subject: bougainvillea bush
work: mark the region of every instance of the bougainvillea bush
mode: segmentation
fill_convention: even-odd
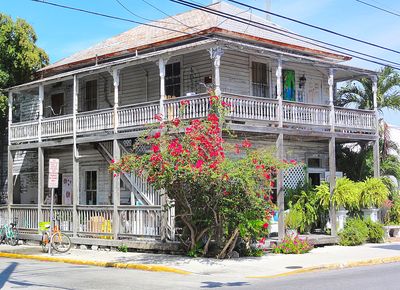
[[[265,150],[253,150],[252,145],[247,139],[238,144],[228,146],[222,137],[225,112],[230,110],[230,104],[225,103],[216,96],[210,96],[209,113],[205,119],[194,119],[186,121],[179,118],[163,122],[162,116],[158,116],[161,125],[153,128],[137,141],[136,146],[146,146],[149,150],[144,154],[128,154],[110,165],[110,170],[117,174],[135,171],[139,174],[147,176],[147,180],[157,189],[162,189],[169,198],[175,201],[176,219],[182,224],[183,232],[181,238],[190,256],[215,255],[219,258],[224,258],[233,250],[239,239],[249,245],[256,240],[263,240],[267,234],[269,220],[272,214],[271,188],[274,184],[277,171],[287,165],[275,159],[271,153]],[[184,100],[179,103],[181,113],[188,109],[189,101]]]
[[[277,245],[273,245],[271,251],[272,253],[279,254],[302,254],[307,253],[313,249],[313,245],[305,239],[302,239],[297,236],[293,238],[291,237],[286,237]]]

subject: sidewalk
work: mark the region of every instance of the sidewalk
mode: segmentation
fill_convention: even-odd
[[[0,244],[0,258],[32,258],[40,260],[51,260],[60,262],[75,263],[110,267],[129,268],[152,271],[173,272],[179,274],[188,274],[215,275],[227,277],[267,278],[325,269],[332,269],[393,262],[400,262],[400,241],[390,243],[378,244],[370,244],[354,247],[330,246],[313,249],[310,253],[301,255],[283,255],[267,254],[260,258],[243,258],[227,260],[223,260],[200,258],[191,258],[180,256],[160,254],[138,253],[125,253],[113,251],[72,249],[69,253],[63,254],[56,253],[52,256],[41,252],[41,248],[37,246],[20,245],[15,247]]]

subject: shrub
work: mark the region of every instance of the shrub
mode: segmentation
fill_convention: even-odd
[[[379,243],[383,242],[384,235],[384,231],[382,226],[381,224],[377,222],[373,222],[372,220],[368,219],[364,221],[368,229],[368,242],[375,243]]]
[[[332,198],[332,201],[337,209],[343,207],[349,210],[355,209],[359,208],[360,197],[363,184],[359,182],[354,182],[349,179],[345,177],[337,179],[336,184]]]
[[[351,219],[347,219],[346,223],[343,230],[339,233],[339,244],[343,246],[353,246],[360,245],[366,242],[368,238],[369,230],[366,224],[362,219],[358,218],[353,218]]]
[[[368,208],[375,207],[380,207],[388,197],[389,193],[389,189],[380,178],[367,178],[363,183],[363,187],[361,193],[361,197],[360,202],[362,207]]]
[[[117,251],[126,253],[127,251],[128,253],[128,249],[127,245],[123,244],[117,247]]]
[[[309,243],[306,239],[301,239],[297,236],[293,239],[289,237],[285,237],[280,244],[272,246],[271,252],[277,254],[302,254],[307,253],[313,249],[313,245]]]
[[[287,214],[285,218],[285,223],[287,228],[294,230],[299,230],[302,224],[303,216],[304,215],[303,212],[296,207],[292,207]]]

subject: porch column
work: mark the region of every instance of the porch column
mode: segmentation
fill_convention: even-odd
[[[160,113],[163,120],[167,119],[166,118],[164,110],[165,90],[165,67],[168,61],[168,58],[160,58],[158,61],[159,70],[160,82]]]
[[[284,204],[284,200],[283,179],[283,172],[279,170],[277,177],[277,205],[279,209],[278,218],[278,236],[279,240],[283,240],[285,236],[284,211],[285,211]],[[278,108],[277,115],[279,123],[279,128],[282,129],[283,125],[283,118],[282,109],[283,105],[282,98],[282,62],[281,57],[279,57],[276,71],[277,85],[277,92]],[[277,156],[278,160],[284,160],[284,146],[283,141],[284,137],[282,131],[280,131],[276,142]]]
[[[78,75],[74,75],[73,80],[73,182],[72,186],[73,190],[72,202],[73,208],[73,234],[75,238],[78,232],[79,226],[79,218],[77,208],[77,206],[79,203],[79,155],[77,142],[76,137],[77,139],[77,116],[78,106],[79,84],[79,80],[77,76]]]
[[[41,139],[42,129],[43,111],[44,89],[44,85],[40,83],[39,88],[39,105],[38,128],[38,143],[39,141],[38,148],[38,200],[37,204],[38,210],[38,223],[43,221],[42,206],[44,194],[44,151],[41,145],[42,137]]]
[[[379,146],[379,139],[380,141],[379,134],[379,116],[377,100],[377,77],[376,75],[371,78],[372,80],[373,101],[373,107],[375,114],[376,130],[376,134],[373,148],[374,168],[374,177],[379,177],[380,175],[380,167]]]
[[[221,96],[220,79],[220,64],[221,58],[224,53],[223,49],[220,47],[214,47],[209,50],[211,59],[213,60],[214,72],[214,81],[215,91],[215,95],[220,96]]]
[[[334,99],[334,70],[331,68],[329,71],[328,83],[329,87],[329,98],[330,114],[331,136],[329,139],[329,181],[330,195],[332,200],[332,198],[336,182],[336,152],[335,148],[336,144],[335,131],[335,115],[333,97]],[[336,210],[332,202],[330,202],[330,209],[331,231],[331,236],[337,236],[337,232],[336,221],[337,221],[336,214]]]
[[[11,141],[11,133],[12,117],[13,97],[13,93],[10,91],[8,95],[8,169],[7,186],[7,190],[8,198],[7,196],[8,210],[8,217],[11,218],[11,206],[13,203],[13,192],[14,188],[13,177],[13,157],[11,149],[10,151]]]
[[[120,77],[119,79],[120,74],[120,70],[118,69],[113,69],[112,73],[114,89],[114,105],[113,109],[114,119],[114,131],[115,135],[118,131],[118,127],[119,123],[118,117],[119,97],[119,89]]]
[[[120,204],[120,175],[116,175],[118,176],[113,177],[112,181],[113,193],[112,192],[113,200],[113,229],[114,239],[118,239],[119,229],[119,215],[118,208]],[[113,77],[114,91],[114,134],[118,133],[118,114],[119,92],[119,86],[120,78],[119,80],[120,71],[117,69],[113,69],[113,74],[112,72]],[[113,159],[118,161],[121,157],[121,154],[118,140],[114,136],[113,145]]]

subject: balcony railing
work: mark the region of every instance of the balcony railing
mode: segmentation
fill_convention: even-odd
[[[242,96],[224,93],[222,99],[230,108],[226,119],[248,122],[272,124],[279,122],[278,112],[279,106],[277,100],[248,96]],[[306,127],[311,130],[319,130],[322,126],[327,130],[331,127],[330,106],[283,101],[282,114],[283,125],[287,127]],[[143,103],[119,107],[117,111],[118,117],[118,130],[122,132],[139,130],[143,129],[149,124],[156,123],[155,115],[160,112],[159,101]],[[376,120],[374,111],[350,109],[336,107],[334,113],[334,125],[337,131],[345,133],[374,134],[376,129]],[[206,116],[210,108],[209,97],[204,94],[193,96],[164,100],[164,112],[166,120],[172,120],[178,117],[185,119],[202,118]],[[77,136],[99,132],[110,131],[114,128],[114,112],[112,108],[79,113],[77,113]],[[65,115],[56,117],[43,119],[41,125],[41,139],[62,138],[70,137],[73,132],[73,115]],[[11,143],[38,141],[39,125],[38,120],[34,121],[15,123],[10,126]],[[183,99],[188,103],[182,111],[180,108],[180,103]]]

